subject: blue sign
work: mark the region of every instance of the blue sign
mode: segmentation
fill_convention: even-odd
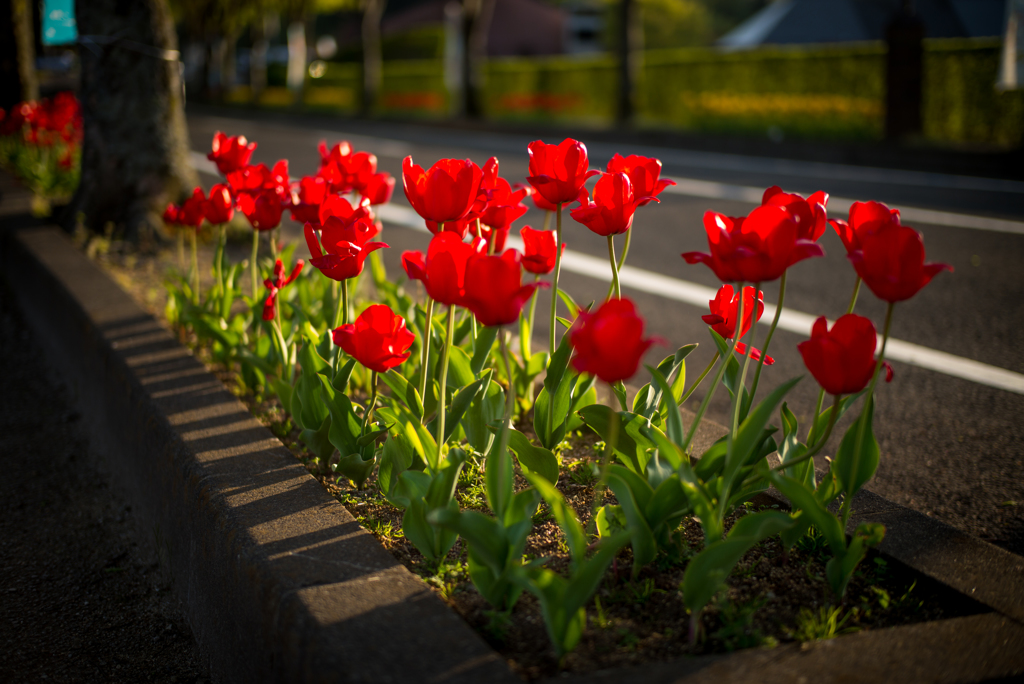
[[[42,44],[47,45],[62,45],[76,42],[78,36],[74,5],[74,0],[44,0],[42,18]]]

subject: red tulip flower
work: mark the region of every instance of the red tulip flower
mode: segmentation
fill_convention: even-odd
[[[207,155],[208,159],[215,162],[220,172],[225,175],[247,166],[253,152],[258,145],[254,143],[248,143],[245,136],[228,137],[224,133],[217,131],[214,136],[212,143],[212,151]]]
[[[883,226],[900,223],[899,210],[889,208],[884,204],[878,202],[870,201],[868,202],[854,202],[849,209],[849,221],[835,220],[830,220],[829,223],[841,238],[848,254],[861,248],[861,241],[863,237],[876,231]]]
[[[344,193],[352,191],[363,192],[371,177],[376,173],[377,157],[367,152],[353,152],[350,144],[346,140],[335,145],[328,153],[325,141],[320,143],[321,165],[318,175],[322,176],[328,183],[332,192],[339,192]]]
[[[594,312],[581,311],[570,333],[570,342],[574,350],[572,361],[574,368],[581,373],[591,373],[609,384],[630,378],[636,371],[643,355],[652,344],[661,341],[655,338],[643,339],[644,320],[636,313],[634,304],[629,299],[609,299]]]
[[[481,184],[481,193],[484,197],[484,204],[480,211],[481,222],[492,229],[507,232],[512,223],[524,215],[529,209],[521,202],[529,194],[529,190],[525,188],[513,190],[511,184],[505,179],[498,176],[498,160],[492,156],[484,166]]]
[[[177,225],[183,225],[198,228],[204,220],[205,196],[201,188],[195,188],[192,195],[181,205],[168,204],[163,216],[165,222]]]
[[[531,191],[529,194],[534,205],[537,208],[544,211],[554,211],[557,209],[557,205],[549,202],[532,186],[528,189]]]
[[[304,229],[305,238],[312,257],[309,262],[327,277],[339,281],[346,280],[360,274],[366,257],[375,250],[390,246],[382,242],[366,242],[361,244],[348,238],[355,238],[355,226],[342,224],[335,228],[324,227],[322,234],[323,251],[318,241],[312,224],[306,223]]]
[[[423,282],[429,296],[436,302],[451,306],[464,304],[466,264],[470,258],[484,251],[487,243],[478,239],[469,244],[465,243],[455,234],[445,231],[432,237],[425,260],[420,252],[406,252],[403,256],[403,264],[409,277]]]
[[[715,299],[709,301],[710,314],[702,316],[702,320],[724,339],[731,339],[735,336],[737,318],[740,299],[731,285],[725,284],[717,291]],[[756,315],[754,309],[754,288],[746,285],[743,289],[743,319],[739,339],[744,337],[752,324],[760,319],[763,313],[763,292],[758,291]],[[746,344],[737,341],[736,350],[740,356],[746,355]],[[751,350],[751,359],[760,360],[761,351],[755,348]],[[765,356],[765,365],[774,365],[774,359],[769,356]]]
[[[525,253],[522,262],[524,269],[534,274],[543,275],[553,271],[556,258],[556,233],[552,231],[535,230],[529,226],[525,226],[520,231],[524,246]],[[560,246],[564,252],[564,244]]]
[[[497,326],[509,324],[517,321],[523,307],[538,287],[542,286],[546,287],[548,283],[538,283],[522,284],[522,256],[517,250],[509,249],[500,256],[472,255],[466,265],[464,304],[483,326]]]
[[[319,207],[327,197],[328,185],[322,177],[316,176],[305,176],[296,186],[291,189],[290,212],[293,220],[301,223],[310,222],[319,223]]]
[[[677,185],[674,181],[667,179],[660,179],[662,164],[658,159],[635,155],[623,157],[616,153],[609,162],[607,166],[607,172],[611,173],[622,172],[629,176],[633,188],[634,194],[644,199],[638,201],[638,205],[643,206],[647,204],[667,187]]]
[[[362,245],[379,233],[379,229],[373,218],[369,203],[365,198],[353,206],[348,200],[340,196],[331,194],[321,203],[318,214],[318,218],[323,230],[332,234],[326,239],[332,240],[337,239],[345,239]],[[335,236],[333,232],[335,231],[343,231]]]
[[[763,193],[762,206],[780,206],[788,209],[798,224],[798,238],[817,241],[825,231],[827,224],[827,218],[826,209],[829,195],[822,191],[815,192],[806,199],[799,194],[783,192],[778,186],[772,186]]]
[[[390,201],[393,194],[396,182],[395,178],[384,172],[370,175],[361,191],[363,197],[368,200],[370,205],[375,206],[385,204]]]
[[[264,285],[268,291],[268,295],[265,301],[262,317],[263,321],[268,321],[273,320],[276,316],[276,299],[279,291],[296,279],[300,273],[304,265],[304,261],[301,259],[297,260],[296,264],[290,275],[286,277],[283,262],[279,259],[275,262],[273,278],[264,279]]]
[[[689,264],[706,263],[721,281],[762,283],[779,278],[790,266],[806,258],[824,256],[824,251],[816,242],[798,237],[799,225],[786,208],[775,206],[761,206],[753,210],[746,218],[730,217],[710,211],[704,214],[704,223],[711,253],[686,252],[682,256]]]
[[[281,197],[272,189],[263,189],[255,193],[243,193],[238,196],[238,208],[246,217],[254,229],[258,231],[265,231],[274,229],[280,224],[284,208]]]
[[[217,184],[211,188],[209,197],[204,204],[204,214],[206,219],[213,225],[224,224],[230,221],[234,214],[234,205],[231,192],[228,186],[224,184]]]
[[[861,247],[847,255],[857,273],[879,299],[891,303],[903,301],[912,297],[929,282],[941,270],[953,271],[953,267],[943,263],[924,263],[925,251],[921,235],[915,229],[895,223],[890,223],[860,237]]]
[[[865,388],[870,381],[876,364],[874,355],[877,339],[875,328],[869,319],[853,314],[846,314],[838,319],[829,331],[825,316],[818,318],[813,325],[810,339],[799,344],[798,348],[808,369],[826,392],[835,395],[853,394]]]
[[[654,197],[635,197],[629,176],[621,172],[603,174],[594,187],[593,199],[589,200],[585,189],[580,192],[580,203],[587,202],[570,212],[573,219],[589,228],[592,232],[605,237],[627,232],[631,226],[635,210],[642,203],[658,200]]]
[[[415,335],[406,328],[405,320],[393,312],[391,308],[383,304],[370,305],[352,324],[343,325],[333,330],[332,334],[333,342],[364,366],[377,373],[383,373],[399,365],[409,358],[410,354],[409,350],[415,339]]]
[[[586,180],[600,172],[596,170],[588,170],[588,156],[586,146],[581,142],[567,138],[558,145],[550,145],[538,140],[529,144],[528,148],[530,157],[528,181],[547,201],[554,204],[576,201]]]
[[[406,196],[416,212],[426,220],[441,223],[462,219],[469,213],[477,199],[482,173],[481,169],[470,160],[442,159],[437,162],[427,171],[414,164],[410,155],[403,160],[403,185]]]

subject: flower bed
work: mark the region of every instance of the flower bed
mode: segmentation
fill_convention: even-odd
[[[137,480],[179,483],[140,499],[142,509],[161,501],[162,536],[186,541],[177,549],[206,548],[203,554],[171,552],[182,595],[188,595],[200,644],[222,644],[227,650],[215,651],[240,675],[270,658],[264,678],[289,671],[298,678],[296,664],[305,662],[306,676],[346,678],[376,667],[377,676],[411,680],[433,671],[439,680],[456,681],[469,672],[468,681],[503,679],[469,648],[453,654],[451,633],[423,613],[424,601],[412,599],[422,613],[415,619],[379,609],[364,612],[370,586],[386,591],[400,576],[378,570],[371,575],[380,584],[352,583],[350,568],[374,566],[378,561],[331,521],[341,519],[277,464],[252,440],[264,440],[228,409],[215,391],[143,316],[114,301],[93,274],[60,249],[59,234],[35,234],[4,245],[6,276],[18,282],[21,305],[39,301],[48,305],[30,307],[32,322],[63,334],[44,336],[47,344],[65,351],[54,358],[71,365],[67,376],[99,379],[79,385],[91,423],[114,422],[115,441],[131,443],[146,435],[150,446],[124,463]],[[1022,652],[1019,626],[996,613],[857,635],[838,640],[829,648],[793,649],[783,645],[769,654],[750,650],[724,661],[702,658],[640,669],[636,674],[608,673],[621,682],[635,676],[650,681],[669,680],[695,673],[727,680],[757,674],[769,678],[848,676],[857,681],[930,672],[956,678],[1000,676],[1019,671],[1013,656]],[[854,519],[885,521],[889,528],[888,553],[1010,615],[1021,615],[1019,559],[863,492],[857,496]],[[168,419],[188,451],[151,462],[145,455],[169,453],[151,434],[165,432]],[[320,627],[298,626],[295,599],[314,609]],[[276,557],[283,540],[295,538],[301,553]],[[250,623],[246,615],[268,609],[273,621]],[[322,670],[333,652],[340,656],[343,670]],[[329,597],[351,591],[351,610]],[[216,509],[224,510],[212,530],[202,523]],[[168,417],[140,419],[153,405]],[[372,615],[386,619],[385,632],[374,631]],[[91,313],[84,317],[64,302],[74,300]],[[245,645],[222,633],[252,635]],[[401,668],[424,656],[403,678]],[[347,633],[348,639],[323,639],[330,633]],[[51,275],[39,272],[34,263],[48,264]],[[112,405],[93,422],[100,403]],[[309,547],[315,539],[338,541]],[[225,612],[237,596],[244,602]],[[220,543],[206,541],[227,533]],[[279,641],[265,641],[268,630]],[[285,635],[304,634],[299,641]],[[177,529],[191,529],[183,538]],[[287,533],[274,531],[291,524]]]

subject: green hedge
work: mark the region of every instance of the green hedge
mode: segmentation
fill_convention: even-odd
[[[585,125],[607,125],[614,117],[617,80],[614,58],[606,56],[586,59],[563,57],[493,59],[487,64],[483,98],[483,106],[486,117],[495,120],[537,120],[567,122]]]
[[[838,46],[773,47],[728,53],[702,48],[647,51],[638,88],[639,122],[643,126],[701,131],[764,135],[772,129],[795,138],[880,139],[884,132],[885,82],[885,47],[881,42]],[[998,40],[926,40],[924,60],[924,137],[942,143],[1014,147],[1024,143],[1024,91],[998,92],[994,89],[1001,47]],[[591,57],[502,58],[490,60],[485,69],[484,114],[492,120],[569,122],[586,126],[607,126],[613,122],[617,82],[616,64],[612,56]],[[386,61],[378,112],[383,115],[444,117],[450,112],[442,59]],[[324,77],[310,81],[307,105],[332,107],[339,111],[356,111],[360,89],[359,64],[330,63]]]

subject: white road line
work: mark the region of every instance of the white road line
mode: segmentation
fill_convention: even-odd
[[[1024,234],[1024,222],[903,206],[899,206],[902,219],[907,224],[919,223],[1015,234]],[[755,187],[735,185],[695,179],[672,177],[678,185],[665,188],[666,193],[706,198],[734,200],[756,204],[760,204],[764,189]],[[855,200],[839,197],[830,197],[828,207],[833,214],[843,217]]]
[[[886,358],[996,388],[1024,395],[1024,375],[993,366],[900,340],[890,339],[887,344]],[[623,287],[660,296],[703,308],[715,297],[715,289],[626,265],[619,273],[620,282]],[[561,265],[566,271],[606,281],[612,277],[608,260],[567,250],[563,254]],[[410,208],[389,204],[379,208],[379,215],[384,221],[422,232],[428,232],[422,219]],[[815,316],[783,308],[778,327],[791,332],[809,336]],[[775,314],[775,305],[766,304],[760,324],[768,326]],[[522,243],[517,237],[509,236],[508,245],[522,250]]]
[[[191,164],[198,172],[212,175],[219,176],[219,171],[215,163],[207,158],[206,154],[196,151],[190,151],[189,155]]]

